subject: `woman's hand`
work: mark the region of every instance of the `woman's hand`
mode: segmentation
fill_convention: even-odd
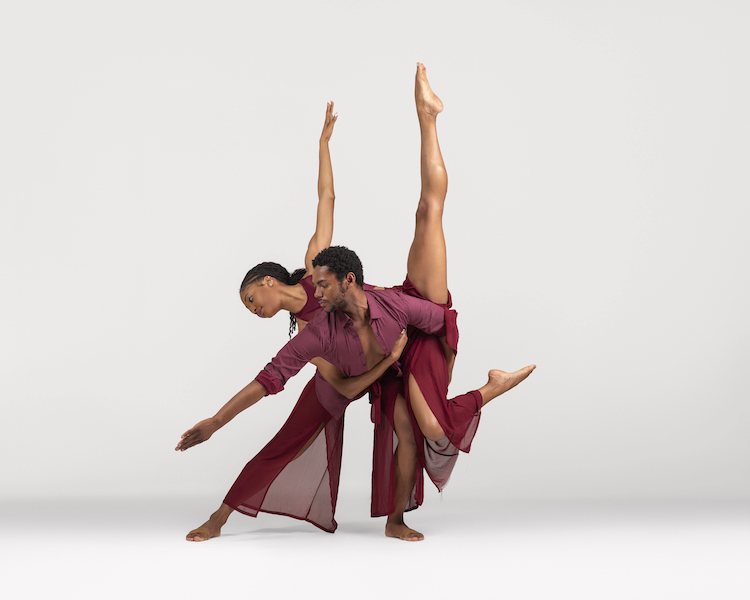
[[[331,102],[327,103],[327,107],[325,121],[323,129],[321,136],[321,143],[327,143],[330,139],[334,129],[334,125],[337,119],[337,115],[333,115],[333,108],[334,104],[331,100]]]
[[[403,350],[407,343],[408,339],[406,332],[406,329],[403,329],[399,335],[392,348],[389,356],[394,362],[399,359]]]
[[[218,423],[214,417],[200,422],[183,434],[175,450],[182,451],[208,440],[219,427]]]

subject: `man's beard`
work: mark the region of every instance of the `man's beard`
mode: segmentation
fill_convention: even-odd
[[[343,287],[341,283],[339,283],[339,293],[329,304],[330,308],[327,312],[331,313],[336,311],[345,308],[347,304],[345,296]]]

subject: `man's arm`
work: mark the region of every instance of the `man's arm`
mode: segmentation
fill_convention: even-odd
[[[402,293],[403,307],[408,323],[426,333],[438,336],[453,352],[457,352],[458,337],[457,318],[456,311],[435,303],[408,295]]]
[[[257,381],[265,388],[268,394],[273,395],[282,390],[287,380],[298,373],[306,364],[316,357],[323,356],[326,350],[324,340],[325,336],[321,336],[320,330],[311,321],[306,327],[287,343],[256,377]]]
[[[219,410],[214,417],[201,421],[183,434],[175,450],[182,451],[208,440],[213,434],[241,412],[254,404],[267,394],[266,389],[256,380],[255,379],[232,398]]]
[[[402,330],[389,354],[385,357],[371,369],[362,375],[347,377],[338,369],[326,361],[318,357],[311,361],[318,369],[323,378],[335,388],[337,392],[349,399],[353,399],[385,374],[389,367],[399,359],[408,340],[405,330]]]
[[[184,433],[175,449],[181,451],[208,440],[213,434],[241,412],[254,404],[267,394],[275,394],[283,389],[285,382],[299,371],[310,360],[322,353],[320,339],[313,328],[306,328],[286,344],[272,360],[258,375],[254,380],[233,397],[211,418],[203,420]]]

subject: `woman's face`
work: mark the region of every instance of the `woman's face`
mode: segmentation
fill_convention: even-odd
[[[240,294],[243,304],[252,312],[259,317],[264,318],[268,318],[273,317],[281,308],[280,285],[273,277],[267,276],[261,280],[245,287]]]

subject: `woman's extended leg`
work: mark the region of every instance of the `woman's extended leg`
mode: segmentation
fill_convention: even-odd
[[[442,101],[432,91],[427,79],[425,66],[418,62],[415,83],[415,99],[421,134],[421,153],[420,164],[422,187],[417,213],[414,239],[409,252],[407,263],[407,276],[417,290],[427,299],[439,304],[446,304],[448,300],[447,273],[447,254],[442,222],[443,209],[447,192],[447,173],[439,146],[436,125],[436,117],[443,109]],[[409,402],[422,432],[430,440],[437,441],[445,437],[445,433],[430,408],[414,376],[410,375],[408,381]],[[488,382],[478,390],[482,396],[482,405],[518,384],[535,369],[532,365],[511,374],[496,369],[490,372]],[[443,341],[443,349],[447,361],[449,382],[451,377],[455,356]]]
[[[436,303],[445,304],[448,300],[446,247],[442,224],[443,207],[447,192],[447,173],[438,143],[436,124],[437,115],[443,110],[443,103],[432,91],[428,82],[424,65],[418,63],[415,85],[415,99],[421,134],[421,156],[420,160],[422,188],[416,215],[416,223],[414,239],[409,252],[407,263],[407,276],[424,297]]]

